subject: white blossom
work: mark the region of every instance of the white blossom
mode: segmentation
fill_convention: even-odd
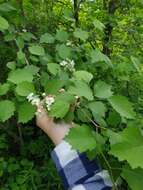
[[[69,63],[65,60],[61,61],[63,62],[60,62],[61,67],[62,66],[65,66]]]
[[[34,93],[30,93],[27,97],[27,99],[29,102],[33,100],[34,96]]]
[[[75,98],[78,99],[79,99],[79,96],[76,95]]]
[[[32,105],[34,105],[38,106],[40,103],[40,98],[36,95],[33,94],[35,93],[30,93],[27,97],[27,99],[30,103],[31,102]]]
[[[55,100],[53,96],[47,96],[45,99],[46,107],[49,112],[51,109],[52,104],[56,101]]]
[[[75,62],[72,60],[70,63],[73,68],[75,66]]]
[[[50,96],[47,96],[46,99],[45,99],[47,104],[51,104],[54,103],[55,99],[54,101],[54,97]]]
[[[65,89],[63,88],[62,87],[59,91],[60,93],[65,92]]]
[[[36,97],[31,101],[32,106],[33,105],[34,105],[38,106],[40,103],[40,98]]]
[[[74,71],[75,69],[74,68],[75,64],[74,60],[71,60],[67,58],[67,59],[62,61],[61,63],[60,61],[60,65],[64,67],[64,68],[69,70],[70,71]]]
[[[27,32],[27,30],[26,29],[22,29],[23,32]]]
[[[72,44],[72,42],[68,40],[66,44],[67,46],[71,46]]]

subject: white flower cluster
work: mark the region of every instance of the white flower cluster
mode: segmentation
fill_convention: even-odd
[[[73,46],[72,41],[70,41],[68,40],[66,44],[68,46]]]
[[[56,101],[55,100],[53,96],[50,95],[46,97],[45,100],[46,107],[49,112],[51,109],[52,104]]]
[[[27,99],[30,103],[31,102],[32,105],[34,105],[38,106],[40,103],[40,99],[38,95],[34,95],[34,93],[30,93],[27,97]]]
[[[27,100],[33,105],[39,106],[38,105],[40,104],[40,100],[42,104],[45,104],[47,110],[50,111],[51,109],[52,104],[55,102],[55,98],[52,96],[51,95],[47,96],[45,95],[47,94],[43,93],[42,96],[45,97],[43,102],[43,100],[41,101],[38,95],[33,94],[35,93],[31,93],[27,96]]]
[[[23,32],[27,32],[27,30],[26,29],[22,29]]]
[[[69,71],[74,71],[75,69],[74,68],[75,64],[74,60],[71,60],[67,58],[67,59],[62,61],[61,63],[60,61],[60,65],[66,69],[71,70]]]

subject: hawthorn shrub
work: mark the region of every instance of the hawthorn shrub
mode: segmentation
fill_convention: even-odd
[[[102,23],[96,15],[89,19],[89,23],[86,23],[83,12],[86,10],[86,6],[91,6],[91,13],[95,7],[91,2],[81,6],[81,21],[85,22],[85,27],[73,22],[77,19],[69,15],[61,19],[66,25],[55,24],[53,31],[38,30],[33,32],[27,27],[23,28],[19,24],[12,21],[11,15],[15,14],[16,8],[10,4],[6,3],[0,4],[0,33],[1,45],[0,43],[1,59],[0,63],[2,70],[1,69],[0,100],[0,152],[2,153],[0,157],[0,186],[2,190],[18,190],[63,189],[50,158],[50,152],[53,147],[48,138],[40,131],[36,129],[34,119],[36,111],[36,103],[46,95],[54,99],[47,107],[47,113],[57,121],[74,122],[77,126],[72,129],[66,139],[75,148],[82,152],[86,152],[90,159],[96,156],[103,168],[108,170],[114,185],[113,189],[124,189],[141,190],[143,183],[143,137],[142,132],[143,122],[142,118],[143,98],[142,82],[143,76],[140,49],[136,50],[136,54],[131,55],[132,48],[128,51],[123,48],[124,42],[122,37],[119,48],[118,42],[108,41],[105,37],[107,25]],[[128,27],[128,20],[117,21],[120,27],[120,38],[124,27],[124,22],[126,22]],[[116,28],[111,32],[115,33],[116,41],[119,37]],[[32,103],[27,100],[31,97],[36,98],[36,102]],[[59,14],[58,9],[60,5],[55,5],[57,15]],[[94,37],[94,32],[96,35],[96,42],[93,47]],[[132,41],[128,42],[124,45],[132,45]],[[118,11],[116,17],[122,18]],[[105,11],[99,13],[104,17]],[[31,21],[25,21],[28,25]],[[41,21],[43,17],[39,14]],[[101,6],[98,1],[98,6]]]

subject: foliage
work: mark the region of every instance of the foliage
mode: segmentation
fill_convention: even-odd
[[[49,153],[53,148],[49,140],[37,128],[33,127],[35,123],[34,117],[36,110],[35,106],[31,105],[26,98],[30,93],[37,94],[39,98],[43,98],[42,93],[52,96],[55,100],[48,112],[56,120],[62,120],[76,123],[77,127],[73,128],[66,138],[74,147],[81,151],[85,151],[100,158],[102,167],[108,169],[111,176],[115,181],[121,181],[119,185],[121,189],[142,190],[143,164],[142,160],[143,124],[142,114],[143,112],[143,75],[142,56],[143,50],[142,43],[143,39],[142,14],[143,3],[139,0],[121,1],[122,0],[96,1],[67,1],[69,0],[53,1],[49,0],[41,1],[26,0],[14,1],[16,0],[8,1],[0,0],[0,65],[1,69],[0,74],[0,162],[0,188],[3,190],[25,190],[62,189],[59,179],[51,162]]]
[[[74,128],[73,129],[69,134],[66,140],[71,144],[72,144],[73,148],[75,148],[79,151],[83,152],[88,150],[92,150],[94,146],[95,148],[96,146],[96,142],[94,136],[91,131],[89,127],[87,125],[83,125],[81,126],[77,126]],[[79,138],[79,133],[81,134],[81,138]]]
[[[120,161],[124,160],[128,160],[127,161],[133,169],[139,167],[143,168],[143,163],[141,157],[143,146],[143,138],[138,128],[133,127],[129,127],[125,129],[123,129],[125,130],[117,134],[117,136],[112,134],[112,136],[109,135],[111,147],[110,153],[118,157]],[[113,139],[116,138],[116,140]],[[118,135],[118,139],[117,137]],[[134,138],[135,137],[137,138]]]

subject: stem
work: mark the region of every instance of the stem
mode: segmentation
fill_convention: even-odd
[[[22,146],[24,145],[23,135],[22,134],[21,125],[19,123],[17,126],[20,140],[21,147]]]
[[[81,110],[83,113],[87,118],[88,120],[89,118],[89,120],[96,128],[96,130],[99,128],[106,130],[108,129],[106,128],[101,126],[95,122],[82,110]]]
[[[29,64],[29,62],[27,58],[26,57],[25,55],[25,61],[28,66]]]
[[[31,179],[32,185],[34,190],[37,190],[37,188],[34,182],[33,176],[31,174]]]
[[[104,152],[100,152],[108,168],[110,174],[111,180],[113,184],[113,190],[118,190],[118,189],[115,183],[113,175],[112,168],[109,163],[108,161],[103,153]]]

